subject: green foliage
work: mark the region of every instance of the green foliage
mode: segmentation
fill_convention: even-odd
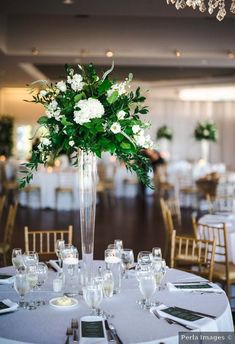
[[[157,130],[157,132],[156,136],[157,140],[164,138],[170,141],[171,141],[173,137],[173,133],[171,129],[165,125],[161,127]]]
[[[198,123],[194,131],[194,135],[195,139],[199,141],[204,140],[212,141],[213,142],[217,142],[218,136],[218,131],[217,127],[215,123],[211,121],[204,121]]]
[[[0,155],[4,155],[7,157],[11,156],[13,147],[13,137],[14,121],[13,117],[6,115],[0,115]]]
[[[38,119],[38,123],[47,129],[47,133],[41,138],[41,142],[33,149],[31,161],[24,165],[24,176],[19,183],[21,187],[27,186],[33,176],[33,171],[37,169],[39,164],[46,164],[57,157],[61,151],[65,152],[69,155],[76,153],[79,149],[92,152],[101,158],[102,152],[109,152],[125,163],[126,167],[131,171],[136,173],[143,183],[150,186],[151,184],[148,174],[151,168],[149,161],[142,153],[143,149],[151,147],[152,143],[149,137],[143,135],[147,124],[141,121],[139,114],[148,114],[148,109],[144,104],[145,98],[138,87],[136,91],[128,92],[129,84],[132,79],[132,73],[121,84],[109,78],[113,65],[102,77],[98,76],[93,65],[84,66],[78,65],[78,71],[74,71],[70,66],[66,65],[65,70],[67,75],[65,80],[54,84],[34,82],[37,88],[33,90],[32,102],[42,104],[45,108],[45,114]],[[116,131],[111,129],[113,125],[120,128]],[[97,111],[103,112],[97,115]]]

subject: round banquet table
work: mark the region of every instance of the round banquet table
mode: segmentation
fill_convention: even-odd
[[[157,344],[163,342],[166,344],[174,344],[178,343],[178,332],[185,331],[180,325],[170,325],[166,321],[158,319],[148,311],[142,309],[137,305],[136,300],[141,298],[134,271],[130,271],[130,278],[122,281],[122,286],[121,293],[109,299],[104,299],[101,304],[102,309],[114,315],[112,322],[116,328],[119,335],[124,344],[134,344],[139,343]],[[70,325],[72,317],[78,319],[82,316],[90,314],[89,309],[80,295],[78,298],[79,302],[78,307],[70,310],[59,310],[47,305],[32,311],[26,310],[20,310],[10,313],[2,314],[0,322],[0,344],[15,343],[27,343],[50,344],[63,344],[66,339],[66,330]],[[233,324],[230,306],[227,298],[224,293],[218,294],[206,294],[192,293],[183,291],[171,292],[163,288],[163,290],[155,293],[153,299],[161,302],[168,306],[177,306],[218,316],[216,320],[210,320],[209,323],[213,321],[213,328],[219,331],[233,331]],[[61,294],[52,291],[52,281],[56,274],[54,271],[49,270],[49,275],[45,284],[40,292],[33,292],[28,295],[28,298],[38,299],[40,295],[46,301]],[[199,277],[185,272],[173,269],[168,269],[163,281],[164,285],[167,281],[177,282],[190,281],[198,281]],[[14,301],[18,301],[19,297],[14,290],[11,285],[0,285],[0,300],[8,298]],[[1,273],[12,273],[13,267],[0,269]],[[95,260],[97,267],[104,263]],[[208,331],[209,329],[205,326],[200,331]]]

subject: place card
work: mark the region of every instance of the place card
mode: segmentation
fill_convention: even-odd
[[[179,318],[183,320],[192,322],[195,321],[202,319],[203,319],[203,317],[196,314],[188,310],[189,311],[180,309],[182,308],[174,307],[168,307],[170,308],[162,309],[161,308],[161,312],[163,312],[175,317]]]

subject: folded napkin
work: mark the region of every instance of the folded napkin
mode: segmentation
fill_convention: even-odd
[[[13,302],[12,301],[8,299],[3,299],[5,300],[0,301],[0,314],[6,313],[14,311],[18,308],[18,304]]]
[[[80,329],[79,334],[80,332],[80,338],[79,343],[82,344],[93,344],[91,343],[98,344],[108,344],[108,342],[103,318],[98,316],[85,316],[80,319]]]
[[[57,262],[57,260],[49,260],[49,262],[48,262],[52,268],[54,270],[58,272],[62,272],[62,270],[59,266]]]
[[[199,331],[197,330],[210,331],[208,332],[214,331],[218,331],[217,325],[215,320],[195,314],[192,310],[192,312],[188,311],[184,311],[179,308],[175,307],[169,307],[165,305],[162,304],[157,307],[153,307],[149,310],[154,314],[154,310],[155,312],[156,310],[160,317],[162,317],[174,320],[188,326],[194,330]],[[183,330],[186,331],[188,330]]]
[[[5,274],[0,274],[0,284],[12,284],[14,281],[14,276]]]
[[[212,293],[216,292],[217,293],[224,293],[224,291],[217,285],[213,283],[204,282],[198,283],[199,282],[186,283],[182,282],[178,283],[173,283],[167,282],[167,286],[168,290],[172,292],[173,291],[175,292],[180,291],[184,291],[188,292],[195,291],[200,291],[209,293],[211,292]]]

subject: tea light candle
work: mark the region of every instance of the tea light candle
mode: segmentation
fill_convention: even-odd
[[[53,280],[53,291],[55,292],[59,292],[62,290],[63,284],[63,280],[61,278],[57,278]]]

